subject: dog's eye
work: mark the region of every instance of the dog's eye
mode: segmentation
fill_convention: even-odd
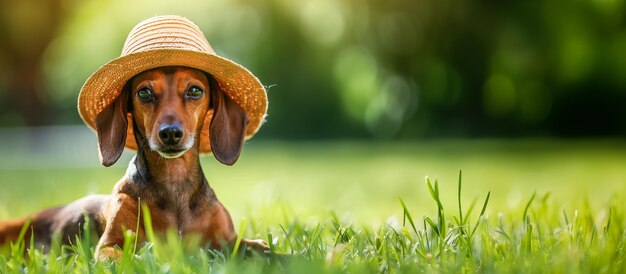
[[[152,91],[148,88],[142,88],[137,92],[137,96],[138,96],[140,100],[145,101],[150,101],[153,99],[153,95]]]
[[[187,97],[195,99],[201,97],[204,92],[203,90],[197,87],[191,87],[187,92]]]

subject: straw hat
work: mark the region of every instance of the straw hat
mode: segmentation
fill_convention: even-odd
[[[95,130],[94,122],[97,116],[118,97],[127,81],[141,72],[155,68],[169,66],[183,66],[197,69],[207,72],[215,78],[223,92],[243,108],[249,119],[245,134],[245,139],[250,139],[259,129],[267,112],[267,99],[265,89],[257,78],[245,68],[234,62],[216,54],[199,28],[192,22],[184,17],[169,15],[152,17],[141,22],[132,29],[125,41],[121,56],[105,64],[90,76],[82,87],[78,99],[78,110],[81,118],[91,129]],[[206,116],[200,144],[200,152],[206,153],[211,152],[211,148],[208,128],[214,111],[210,109]],[[127,132],[126,147],[132,149],[138,149],[133,133],[132,115],[128,114],[129,124]]]

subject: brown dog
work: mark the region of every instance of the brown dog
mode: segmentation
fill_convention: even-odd
[[[222,92],[214,79],[203,71],[182,67],[162,67],[141,73],[128,81],[121,95],[96,118],[96,128],[101,159],[104,166],[110,166],[118,160],[124,148],[127,132],[127,113],[131,112],[135,140],[138,145],[137,154],[131,161],[125,175],[115,186],[111,195],[93,195],[83,198],[65,206],[49,209],[18,220],[0,223],[0,243],[15,240],[27,219],[30,223],[26,240],[32,233],[36,242],[45,246],[49,245],[53,237],[58,236],[67,244],[80,233],[86,216],[92,224],[99,239],[95,257],[100,260],[118,257],[124,242],[124,230],[135,230],[139,221],[140,226],[136,234],[140,243],[146,240],[143,222],[138,214],[141,205],[146,205],[152,216],[152,225],[155,232],[161,232],[172,229],[182,235],[193,234],[197,235],[212,248],[222,249],[233,245],[237,237],[229,213],[219,201],[204,176],[199,159],[199,148],[201,132],[207,111],[214,109],[210,127],[210,142],[214,155],[220,162],[231,165],[237,160],[241,151],[248,119],[243,109]],[[242,240],[243,244],[256,250],[267,250],[266,242],[259,240]]]

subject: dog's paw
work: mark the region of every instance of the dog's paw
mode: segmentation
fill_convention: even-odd
[[[248,251],[252,251],[256,252],[260,254],[269,254],[270,252],[270,248],[267,242],[263,240],[259,239],[241,239],[241,244],[245,246],[247,252]]]
[[[110,247],[104,247],[97,249],[94,256],[96,260],[96,261],[103,262],[117,261],[118,259],[122,257],[122,251],[120,248]]]

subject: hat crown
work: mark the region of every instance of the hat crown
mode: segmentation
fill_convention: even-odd
[[[130,32],[127,37],[122,50],[122,56],[145,51],[161,49],[179,49],[195,51],[213,54],[215,53],[208,41],[198,26],[188,19],[184,17],[173,15],[167,15],[165,16],[158,16],[147,19],[137,24]]]

